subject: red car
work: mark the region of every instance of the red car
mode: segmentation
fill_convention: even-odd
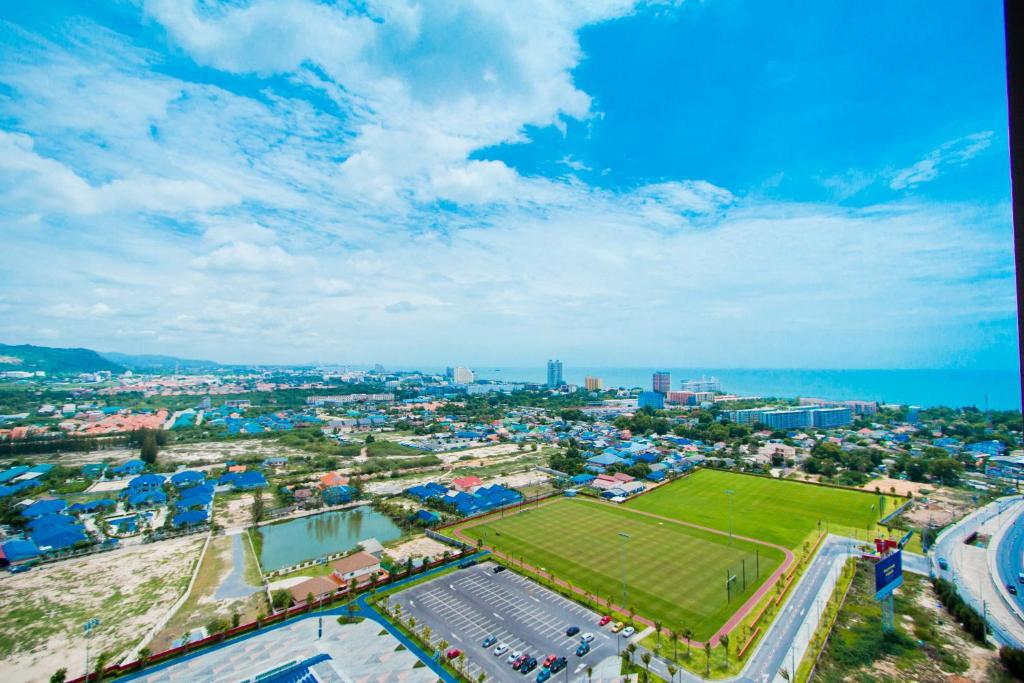
[[[611,617],[607,615],[603,615],[599,621],[599,626],[604,626],[610,622],[611,621]]]
[[[542,667],[549,667],[557,659],[557,655],[552,654],[543,660]]]
[[[513,663],[512,667],[514,670],[518,670],[522,667],[525,662],[529,660],[530,656],[526,653],[524,653]]]
[[[456,648],[452,648],[447,651],[446,655],[448,659],[454,659],[458,657],[462,652]]]

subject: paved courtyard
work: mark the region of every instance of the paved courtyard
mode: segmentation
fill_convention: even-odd
[[[323,639],[317,640],[317,617],[307,618],[244,640],[234,644],[132,679],[148,683],[181,682],[239,683],[290,662],[299,662],[321,654],[329,655],[330,659],[319,663],[312,669],[321,683],[434,683],[438,677],[427,667],[414,668],[418,658],[406,649],[396,650],[400,643],[389,634],[381,635],[382,627],[370,619],[357,624],[339,625],[334,615],[323,617],[324,630]]]
[[[626,642],[597,623],[601,616],[511,571],[493,574],[494,562],[485,562],[412,587],[393,596],[392,603],[401,604],[403,623],[411,615],[416,618],[418,631],[423,623],[430,626],[435,647],[442,638],[466,653],[466,672],[471,680],[476,680],[482,671],[490,681],[533,681],[540,668],[540,663],[549,653],[567,657],[569,676],[617,652],[618,641]],[[507,644],[510,651],[527,652],[538,659],[538,668],[524,677],[506,662],[507,655],[493,656],[494,646],[484,648],[480,645],[487,635],[496,636],[498,644]],[[581,658],[574,654],[582,634],[588,632],[594,635],[590,653]],[[579,626],[580,634],[568,638],[565,630],[570,626]],[[559,673],[556,680],[564,680],[567,674]]]

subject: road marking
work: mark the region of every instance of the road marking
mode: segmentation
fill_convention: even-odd
[[[506,620],[502,616],[495,612],[492,614],[498,619],[502,621]]]

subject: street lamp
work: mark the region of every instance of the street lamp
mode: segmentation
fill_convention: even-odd
[[[626,568],[626,543],[630,537],[626,532],[619,532],[618,536],[622,538],[621,569],[623,603],[622,608],[626,609],[628,598],[627,591]]]
[[[83,625],[86,643],[85,654],[85,681],[88,683],[90,677],[89,664],[89,642],[92,630],[99,625],[100,621],[99,618],[92,618]]]

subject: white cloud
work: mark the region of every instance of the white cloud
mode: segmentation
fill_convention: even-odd
[[[503,162],[472,159],[473,151],[501,142],[524,141],[524,127],[593,116],[591,98],[572,82],[580,58],[579,27],[633,11],[630,3],[399,4],[366,10],[385,24],[301,0],[280,0],[219,7],[168,2],[146,2],[146,11],[194,61],[219,73],[216,85],[188,80],[127,39],[84,26],[70,48],[35,42],[20,50],[0,47],[0,77],[16,94],[0,102],[0,113],[18,129],[0,133],[0,296],[9,308],[0,321],[0,337],[29,340],[47,328],[63,343],[101,348],[188,353],[228,361],[436,362],[455,356],[470,362],[530,362],[567,346],[596,364],[629,349],[630,363],[673,361],[688,365],[921,365],[948,357],[961,331],[1014,314],[1009,218],[1001,208],[900,203],[855,210],[833,205],[759,201],[699,179],[668,179],[625,190],[591,186],[567,172],[564,178],[524,177]],[[932,164],[905,175],[906,186],[981,152],[988,138],[970,136],[941,151]],[[862,181],[845,176],[833,184],[840,195]],[[57,103],[82,102],[80,118]],[[569,155],[561,161],[571,171],[585,168]],[[231,72],[246,75],[235,90]],[[103,325],[75,323],[101,317]]]
[[[910,188],[935,179],[943,168],[962,164],[972,159],[991,145],[992,131],[985,131],[949,141],[932,151],[925,157],[909,167],[893,172],[889,185],[891,189],[898,190]]]

